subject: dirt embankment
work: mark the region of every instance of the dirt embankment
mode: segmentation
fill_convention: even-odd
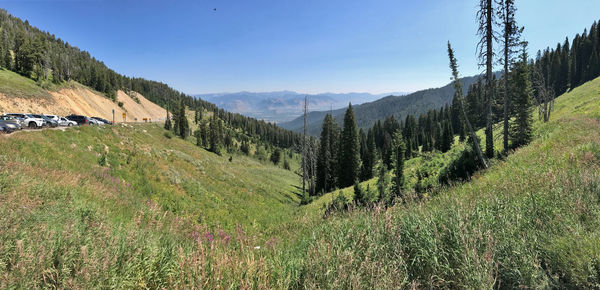
[[[63,116],[73,114],[77,114],[96,117],[100,117],[109,120],[113,121],[113,109],[114,111],[114,118],[116,122],[124,122],[123,113],[126,113],[126,122],[144,122],[144,118],[150,121],[164,121],[167,112],[164,109],[148,100],[143,96],[135,91],[128,94],[122,91],[117,91],[117,101],[114,102],[100,94],[80,85],[76,85],[68,88],[64,88],[54,92],[49,92],[53,98],[46,100],[38,100],[13,97],[0,94],[0,113],[29,113],[54,114]],[[124,103],[122,107],[117,104],[120,102]]]

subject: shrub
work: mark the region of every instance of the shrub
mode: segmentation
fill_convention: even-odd
[[[103,167],[105,167],[107,164],[106,154],[102,154],[99,159],[98,162],[99,165]]]
[[[440,172],[438,179],[440,184],[448,184],[453,181],[462,180],[466,180],[470,178],[480,167],[476,153],[471,149],[465,149],[456,154],[453,154],[452,159]]]

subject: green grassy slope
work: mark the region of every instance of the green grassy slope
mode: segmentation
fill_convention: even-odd
[[[36,84],[36,82],[31,79],[23,77],[18,74],[8,70],[4,69],[0,69],[0,93],[12,97],[28,98],[41,99],[47,99],[52,96],[44,89]]]
[[[290,279],[304,285],[330,285],[337,287],[378,288],[413,287],[490,288],[494,287],[575,288],[592,288],[600,286],[600,106],[600,77],[557,99],[551,123],[535,123],[535,140],[528,146],[517,151],[482,174],[475,175],[471,182],[442,190],[437,196],[425,203],[397,206],[387,211],[357,212],[334,218],[315,229],[311,236],[296,244],[286,255],[296,258],[299,265],[288,273],[303,273]]]
[[[328,195],[308,206],[299,208],[296,187],[299,178],[291,172],[244,156],[234,155],[233,162],[198,148],[189,141],[165,137],[163,129],[156,125],[75,128],[67,131],[41,131],[0,137],[0,287],[119,288],[231,287],[276,288],[354,287],[358,288],[459,287],[463,288],[518,287],[597,287],[600,282],[600,171],[600,78],[557,98],[551,123],[535,123],[535,140],[486,171],[475,175],[472,181],[447,188],[436,188],[436,194],[425,201],[366,212],[359,210],[321,220],[322,207],[332,196]],[[424,166],[439,168],[448,157],[434,154],[407,162],[408,184],[415,183],[413,172]]]

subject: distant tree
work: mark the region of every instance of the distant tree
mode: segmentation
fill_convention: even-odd
[[[194,123],[197,124],[198,124],[201,119],[200,114],[200,113],[199,109],[196,109],[194,115]]]
[[[167,130],[171,130],[172,128],[171,118],[170,118],[168,109],[166,110],[167,114],[164,127]]]
[[[480,0],[479,10],[477,16],[479,23],[478,34],[481,38],[478,44],[478,54],[480,61],[480,66],[485,66],[486,68],[485,78],[486,82],[486,127],[485,131],[486,139],[486,155],[491,158],[494,154],[493,133],[492,105],[494,101],[493,66],[494,56],[493,43],[496,39],[496,36],[494,32],[494,24],[496,23],[496,19],[494,11],[495,8],[492,0]]]
[[[394,170],[393,185],[394,197],[399,198],[403,198],[404,174],[404,159],[405,143],[403,137],[400,133],[396,133],[394,137]]]
[[[178,133],[181,138],[186,139],[189,134],[190,131],[188,121],[185,112],[185,104],[181,101],[178,107],[177,121],[178,127]]]
[[[323,121],[319,148],[317,156],[317,172],[316,191],[321,192],[323,191],[328,192],[335,188],[337,184],[336,180],[337,168],[337,157],[339,144],[339,129],[333,118],[330,114],[327,114]]]
[[[196,145],[200,147],[204,146],[203,145],[203,142],[201,129],[197,129],[199,130],[195,130],[193,135],[196,139]]]
[[[390,200],[390,198],[388,194],[388,189],[390,181],[389,180],[388,170],[386,165],[382,163],[381,164],[378,173],[377,187],[379,196],[378,199],[380,203],[382,203],[389,204]]]
[[[523,43],[521,55],[521,60],[516,64],[514,76],[515,102],[516,113],[511,130],[512,136],[511,140],[513,147],[517,147],[525,145],[529,143],[532,137],[532,133],[531,106],[533,105],[532,98],[532,87],[530,77],[529,65],[527,64],[528,58],[526,48],[526,42]]]
[[[10,52],[11,48],[8,35],[6,29],[3,29],[2,34],[2,41],[4,44],[4,49],[3,54],[2,56],[4,65],[2,66],[10,70],[13,70],[13,60],[12,56]]]
[[[341,187],[351,186],[359,176],[360,164],[360,152],[358,131],[351,103],[345,113],[344,124],[340,144],[341,151],[340,152],[340,167],[339,182]]]
[[[444,121],[442,126],[443,130],[442,134],[441,151],[444,153],[450,150],[452,145],[454,142],[454,135],[452,129],[451,122],[449,121]]]
[[[245,140],[243,141],[242,142],[242,143],[240,147],[240,149],[244,154],[249,155],[250,149],[249,143]]]
[[[373,130],[369,130],[367,134],[366,148],[364,156],[362,163],[363,167],[362,166],[361,179],[366,180],[373,178],[373,173],[376,161],[377,155],[376,150],[377,152]]]
[[[280,162],[281,154],[281,150],[279,148],[275,148],[275,149],[272,153],[270,157],[271,162],[272,162],[276,165]]]
[[[358,205],[363,205],[367,203],[367,198],[365,190],[362,187],[359,181],[357,179],[354,184],[354,199]]]
[[[292,170],[291,169],[288,159],[284,157],[284,160],[283,165],[284,169],[288,170]]]
[[[542,65],[541,61],[538,65],[533,65],[533,85],[535,89],[535,96],[534,100],[538,108],[539,119],[544,122],[548,122],[553,106],[555,95],[554,89],[549,84],[549,77],[545,76],[544,77]]]
[[[199,125],[200,134],[202,142],[202,146],[207,149],[210,145],[210,138],[209,125],[205,122],[200,124]]]
[[[210,121],[209,126],[209,150],[214,153],[219,154],[220,154],[221,138],[219,130],[220,125],[220,121],[217,117],[216,115],[213,115]]]

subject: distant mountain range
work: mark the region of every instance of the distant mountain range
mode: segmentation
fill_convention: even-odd
[[[360,105],[353,106],[357,123],[360,128],[366,128],[370,127],[378,120],[382,120],[389,116],[393,115],[397,119],[402,120],[409,114],[419,114],[435,108],[437,109],[452,102],[454,91],[455,91],[451,83],[441,88],[428,89],[404,95],[395,95],[384,97],[375,101],[364,103]],[[308,134],[315,136],[320,134],[323,119],[329,111],[313,111],[308,114]],[[301,116],[291,121],[279,124],[283,128],[298,132],[301,132],[303,128],[303,118]],[[347,105],[347,102],[344,107],[336,110],[331,111],[337,122],[341,125]],[[461,78],[465,95],[471,84],[477,81],[478,76]]]
[[[250,92],[225,93],[213,94],[198,94],[194,96],[213,103],[219,107],[229,111],[242,114],[251,117],[271,122],[281,123],[288,122],[293,120],[302,114],[304,97],[308,95],[308,111],[326,111],[339,109],[348,106],[348,103],[356,104],[360,104],[373,101],[389,95],[403,95],[407,93],[391,93],[381,94],[359,93],[333,93],[311,94],[302,94],[291,91],[279,91],[277,92],[266,92],[262,93]]]

